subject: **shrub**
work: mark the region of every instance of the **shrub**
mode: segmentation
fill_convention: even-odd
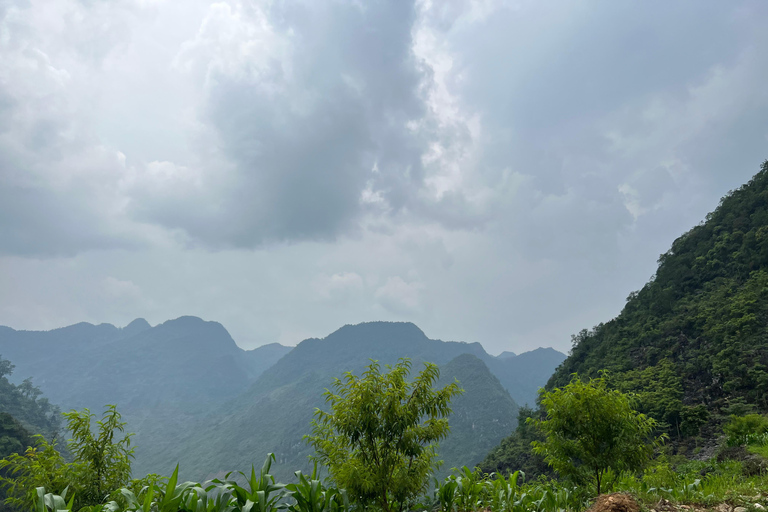
[[[387,372],[382,374],[380,364],[373,361],[360,378],[348,371],[343,379],[335,379],[334,386],[336,393],[326,391],[326,400],[332,411],[316,410],[312,436],[306,436],[317,452],[316,459],[327,466],[333,479],[342,488],[346,489],[350,497],[365,507],[374,503],[387,512],[396,507],[402,508],[427,488],[430,474],[437,465],[436,443],[449,433],[450,400],[461,391],[457,384],[453,383],[439,390],[432,389],[439,376],[437,365],[428,363],[412,382],[408,382],[411,366],[409,359],[401,359],[395,367],[386,366]]]

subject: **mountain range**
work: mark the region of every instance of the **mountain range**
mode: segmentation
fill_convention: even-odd
[[[135,435],[137,475],[153,472],[165,473],[179,461],[185,477],[203,478],[222,471],[245,468],[261,461],[268,451],[276,453],[286,476],[296,469],[306,469],[309,451],[303,440],[316,407],[323,407],[323,390],[345,371],[360,372],[371,358],[390,365],[402,357],[411,357],[416,372],[426,360],[441,366],[443,383],[458,379],[466,392],[454,401],[451,436],[440,445],[446,468],[475,463],[515,427],[519,403],[534,403],[536,393],[566,356],[552,349],[539,349],[518,355],[506,353],[496,357],[488,355],[480,344],[431,340],[413,323],[376,322],[345,326],[325,338],[304,340],[294,348],[273,344],[246,351],[239,348],[222,324],[184,316],[153,327],[140,318],[123,327],[82,323],[50,331],[19,331],[0,326],[0,355],[17,365],[13,377],[19,380],[30,376],[50,400],[64,410],[86,407],[99,414],[105,404],[116,404]]]

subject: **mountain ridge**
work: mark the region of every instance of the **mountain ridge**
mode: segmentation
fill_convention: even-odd
[[[474,384],[467,390],[472,399],[458,399],[457,418],[494,395],[500,404],[476,410],[474,421],[457,426],[454,438],[464,441],[446,441],[447,460],[458,465],[473,464],[515,426],[517,409],[516,396],[524,396],[528,402],[560,361],[550,361],[540,355],[559,354],[549,348],[500,359],[489,355],[480,344],[429,339],[419,327],[409,322],[371,322],[343,326],[323,338],[307,338],[292,348],[272,343],[250,350],[240,349],[221,323],[184,315],[153,326],[139,318],[120,329],[110,324],[80,323],[50,331],[18,331],[0,328],[0,353],[17,362],[21,378],[31,375],[53,403],[61,404],[64,409],[88,407],[98,414],[106,403],[116,403],[131,431],[136,433],[136,473],[164,472],[181,460],[185,475],[210,476],[220,470],[245,469],[269,452],[282,453],[281,460],[294,464],[287,468],[292,471],[305,462],[308,449],[302,441],[316,407],[323,406],[322,391],[345,371],[360,372],[372,358],[391,365],[404,356],[411,359],[416,373],[423,362],[432,362]],[[532,381],[518,389],[513,386],[519,378]],[[63,369],[55,373],[40,370],[59,366]],[[532,376],[524,372],[538,367]]]
[[[659,257],[657,271],[641,289],[631,293],[618,316],[573,336],[571,353],[558,367],[547,383],[546,390],[565,386],[576,373],[582,378],[595,377],[604,371],[612,387],[632,394],[638,410],[656,419],[661,430],[669,436],[672,448],[682,454],[701,447],[702,443],[716,444],[723,425],[731,415],[768,411],[768,164],[768,160],[750,181],[722,198],[718,206],[699,224],[676,239],[668,251]],[[502,471],[540,465],[530,453],[531,431],[519,430],[489,454],[482,467],[486,471]],[[542,413],[530,410],[531,415]]]

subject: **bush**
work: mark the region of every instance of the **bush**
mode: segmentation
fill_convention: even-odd
[[[87,409],[65,413],[73,437],[67,444],[74,458],[73,462],[67,463],[57,449],[55,442],[48,443],[42,435],[34,436],[36,444],[23,454],[12,454],[0,461],[0,485],[7,490],[6,504],[28,511],[37,497],[37,489],[41,487],[56,495],[64,495],[69,491],[70,496],[74,496],[76,507],[105,503],[109,498],[110,493],[130,483],[133,451],[129,446],[131,434],[126,434],[122,439],[116,440],[116,432],[123,432],[125,424],[114,406],[107,406],[102,419],[97,422],[98,430],[95,434],[90,427],[92,415]]]
[[[652,458],[654,447],[663,441],[663,437],[653,438],[652,434],[656,426],[656,421],[636,411],[631,407],[628,395],[608,388],[604,376],[584,382],[574,375],[570,383],[564,387],[541,393],[541,405],[546,409],[546,419],[540,420],[528,419],[545,434],[545,441],[533,441],[534,451],[542,456],[560,475],[570,478],[580,485],[591,481],[595,484],[597,494],[601,493],[603,481],[607,475],[641,469]]]
[[[768,433],[768,418],[759,414],[748,414],[743,416],[738,416],[732,415],[729,422],[723,428],[724,432],[727,436],[727,446],[736,446],[750,444],[751,438]]]
[[[395,367],[386,366],[387,372],[382,374],[380,365],[374,360],[360,378],[348,372],[343,380],[337,378],[334,383],[337,394],[326,390],[326,399],[332,410],[327,412],[317,409],[313,423],[313,435],[306,438],[316,449],[318,461],[327,466],[333,479],[341,488],[345,488],[352,499],[365,506],[374,504],[389,512],[395,507],[402,508],[426,490],[431,472],[437,466],[436,442],[444,438],[449,432],[450,399],[462,391],[455,382],[439,390],[432,389],[439,376],[437,365],[427,363],[412,383],[408,381],[411,366],[409,359],[401,359]]]

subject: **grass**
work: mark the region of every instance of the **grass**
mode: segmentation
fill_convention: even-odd
[[[176,471],[170,479],[150,483],[135,492],[124,489],[115,493],[116,500],[109,504],[90,508],[88,512],[136,512],[140,511],[173,512],[179,510],[202,512],[316,512],[354,512],[359,509],[349,502],[345,492],[331,487],[317,479],[316,472],[308,477],[296,472],[297,483],[285,485],[277,483],[269,473],[272,459],[268,458],[260,474],[253,471],[242,488],[235,480],[215,480],[201,484],[189,482],[178,484]],[[641,474],[608,475],[606,492],[623,492],[633,495],[645,511],[657,509],[660,501],[665,500],[674,505],[685,505],[700,510],[704,508],[711,509],[723,503],[733,506],[743,506],[750,512],[759,512],[757,505],[768,507],[768,473],[745,477],[743,463],[736,461],[687,461],[680,458],[668,459],[662,456]],[[527,481],[521,470],[507,475],[481,473],[479,469],[462,467],[442,481],[435,480],[433,490],[422,497],[421,501],[402,509],[415,512],[578,512],[587,509],[594,497],[594,489],[545,478]],[[70,510],[57,496],[47,495],[40,487],[37,511]],[[755,452],[764,452],[767,446],[757,446]]]
[[[623,492],[633,495],[645,510],[654,509],[663,499],[673,504],[693,506],[697,508],[713,508],[722,503],[754,510],[756,504],[768,507],[768,474],[745,476],[742,463],[737,461],[678,461],[674,463],[665,458],[659,458],[641,474],[608,475],[608,492]],[[506,477],[496,474],[482,475],[465,467],[459,470],[442,482],[437,484],[432,496],[421,505],[423,509],[445,512],[467,512],[475,510],[498,512],[541,512],[580,511],[586,509],[594,496],[594,489],[574,486],[554,480],[540,480],[525,482],[524,474],[517,472]]]

